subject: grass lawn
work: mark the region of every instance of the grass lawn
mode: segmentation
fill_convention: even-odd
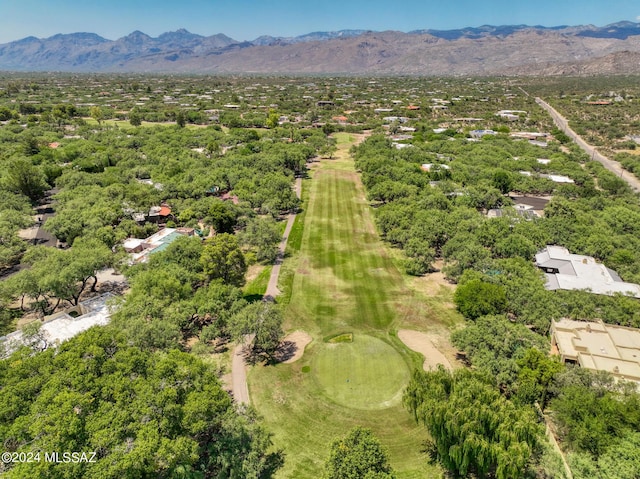
[[[274,445],[286,452],[285,466],[276,477],[303,479],[320,477],[332,440],[357,425],[368,426],[389,450],[392,464],[400,478],[441,478],[440,468],[428,464],[427,456],[421,452],[427,435],[424,428],[417,426],[401,404],[401,394],[414,368],[421,367],[422,357],[408,350],[396,337],[395,331],[402,327],[426,330],[432,328],[449,329],[456,320],[447,317],[441,319],[419,291],[408,286],[404,275],[398,270],[388,249],[378,238],[359,178],[348,155],[348,149],[358,137],[352,134],[338,134],[336,159],[323,161],[303,184],[303,214],[290,238],[289,258],[285,262],[285,276],[282,281],[289,296],[286,305],[286,328],[307,331],[314,339],[299,362],[274,366],[257,366],[249,372],[249,385],[252,401],[274,435]],[[348,341],[348,332],[353,334],[352,342]],[[331,342],[336,337],[347,339]]]
[[[402,357],[393,347],[382,340],[366,334],[355,334],[352,342],[324,343],[320,346],[312,359],[310,371],[317,384],[330,401],[352,408],[366,410],[383,409],[400,404],[402,391],[409,379],[409,371]]]
[[[128,120],[121,120],[107,119],[102,121],[102,125],[109,126],[116,126],[123,129],[135,129],[136,127],[132,126]],[[152,122],[142,121],[140,127],[149,127],[162,126],[167,127],[172,126],[176,127],[176,122]],[[191,129],[196,129],[205,128],[210,125],[202,125],[186,124],[184,128]],[[98,122],[93,118],[87,117],[83,117],[83,120],[89,125],[98,125]]]
[[[244,286],[243,290],[243,294],[246,299],[250,301],[261,300],[266,291],[267,287],[273,267],[271,264],[263,267],[258,275]]]

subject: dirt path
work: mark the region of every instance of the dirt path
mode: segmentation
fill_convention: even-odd
[[[570,128],[567,120],[556,110],[546,102],[540,98],[536,98],[535,101],[550,114],[556,125],[561,130],[567,135],[594,160],[598,161],[608,170],[623,179],[636,193],[640,193],[640,180],[631,173],[624,170],[619,163],[609,159],[597,151],[597,149],[585,141]]]
[[[447,370],[452,370],[452,367],[449,361],[436,347],[427,333],[410,330],[398,330],[398,338],[410,349],[422,354],[425,358],[423,365],[423,369],[426,371],[436,369],[438,364],[442,364]]]

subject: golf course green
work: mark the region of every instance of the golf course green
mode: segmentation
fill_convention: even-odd
[[[333,401],[344,406],[362,410],[383,409],[400,403],[402,391],[409,379],[409,371],[403,358],[393,347],[381,340],[367,335],[355,335],[352,342],[326,343],[322,345],[313,357],[311,372],[329,401]]]
[[[408,382],[413,369],[422,367],[422,358],[405,347],[394,332],[401,326],[418,327],[424,320],[424,310],[406,284],[403,276],[376,232],[370,207],[348,151],[361,137],[342,133],[337,135],[338,149],[335,157],[316,164],[303,184],[303,209],[289,238],[289,249],[281,272],[279,288],[284,294],[277,300],[285,304],[286,330],[305,330],[314,340],[306,347],[303,357],[294,363],[255,367],[250,370],[248,378],[251,401],[273,434],[274,446],[286,452],[285,464],[276,477],[303,479],[321,477],[331,442],[355,426],[369,427],[387,449],[398,478],[441,478],[441,469],[430,464],[424,452],[424,442],[428,437],[424,428],[417,425],[401,403],[402,391]]]

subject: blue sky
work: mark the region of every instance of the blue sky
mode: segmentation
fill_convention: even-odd
[[[0,0],[0,44],[33,35],[42,38],[58,33],[93,32],[109,39],[116,39],[138,29],[154,37],[164,32],[185,28],[194,33],[205,35],[224,33],[237,40],[251,40],[261,35],[293,36],[316,31],[329,31],[347,29],[391,30],[409,31],[417,29],[449,29],[469,26],[519,24],[552,26],[563,25],[592,24],[600,26],[623,20],[640,21],[640,3],[636,0],[543,0],[531,1],[515,0],[419,0],[325,0],[319,1],[287,0],[18,0]]]

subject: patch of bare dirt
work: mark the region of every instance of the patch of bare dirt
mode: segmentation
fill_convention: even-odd
[[[446,369],[451,370],[453,369],[450,362],[434,344],[435,337],[426,333],[412,330],[398,330],[398,338],[410,349],[423,355],[425,359],[423,365],[425,371],[436,369],[438,364],[442,364]]]
[[[430,296],[436,296],[441,292],[441,288],[444,287],[451,290],[455,289],[456,285],[448,281],[442,271],[443,264],[443,260],[439,260],[433,263],[435,271],[420,277],[415,278],[414,283],[418,290]]]
[[[250,266],[249,266],[247,270],[246,277],[246,283],[249,283],[255,279],[262,271],[265,267],[264,265],[260,264],[254,264]]]
[[[307,333],[303,331],[295,331],[285,337],[281,345],[280,350],[278,353],[278,358],[280,362],[288,363],[292,363],[298,360],[303,356],[306,346],[312,341],[312,337]]]

